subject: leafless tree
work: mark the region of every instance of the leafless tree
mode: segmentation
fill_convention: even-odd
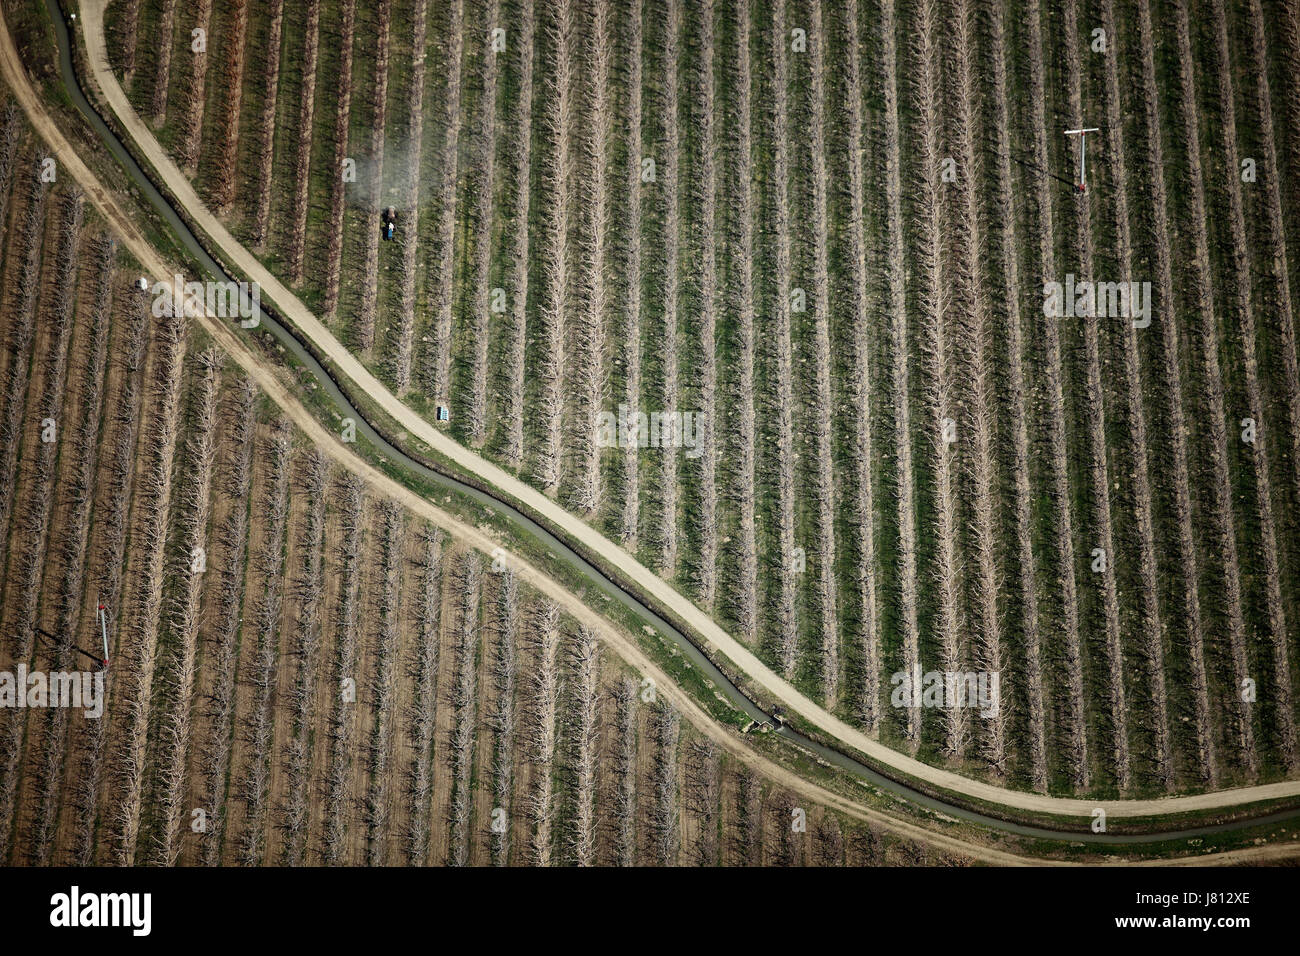
[[[93,590],[105,608],[105,626],[116,635],[122,616],[120,612],[126,533],[136,462],[136,440],[140,415],[147,334],[153,320],[139,298],[128,293],[114,297],[112,326],[119,330],[119,338],[110,345],[109,352],[118,387],[105,393],[105,408],[108,419],[104,428],[96,502],[87,565]],[[99,844],[96,838],[97,801],[101,782],[109,719],[92,721],[84,734],[74,737],[74,753],[67,761],[75,768],[64,801],[63,816],[72,831],[67,862],[76,865],[91,865]],[[116,679],[111,669],[105,683],[105,707],[107,712],[115,699]]]
[[[8,206],[15,173],[15,162],[22,133],[21,112],[16,100],[6,94],[0,107],[0,241],[6,240],[8,233]]]
[[[40,163],[32,153],[28,153],[30,173],[26,178],[26,192],[21,209],[15,211],[14,218],[19,230],[10,245],[6,265],[7,290],[0,290],[0,304],[7,318],[8,332],[6,344],[13,359],[5,365],[3,387],[3,416],[0,420],[0,516],[0,528],[9,528],[15,488],[19,447],[21,442],[31,362],[16,359],[27,356],[32,346],[35,323],[35,310],[40,290],[41,254],[47,196],[46,186],[40,181]],[[0,567],[4,564],[10,543],[7,537],[0,544]]]
[[[470,267],[466,297],[469,302],[469,326],[471,333],[469,352],[469,372],[470,386],[467,413],[470,443],[477,448],[483,445],[487,432],[490,271],[493,240],[497,98],[498,54],[491,49],[491,32],[481,29],[482,44],[474,61],[479,101],[473,120],[472,142],[473,156],[467,176],[473,237],[470,243]],[[499,18],[499,0],[486,0],[485,9],[479,11],[483,23],[496,24]]]
[[[1190,665],[1194,748],[1191,761],[1200,780],[1211,785],[1216,773],[1210,739],[1208,690],[1205,666],[1201,600],[1199,590],[1199,557],[1193,534],[1190,470],[1193,464],[1188,441],[1180,357],[1182,353],[1178,322],[1159,321],[1158,391],[1169,447],[1159,466],[1170,478],[1176,552],[1170,559],[1170,571],[1177,583],[1177,609],[1168,616],[1180,619]],[[1161,113],[1157,98],[1154,44],[1150,8],[1147,0],[1139,0],[1137,11],[1141,69],[1134,75],[1145,135],[1137,144],[1145,223],[1153,250],[1154,287],[1157,302],[1175,303],[1164,159],[1160,133]],[[1238,574],[1234,552],[1232,575]]]
[[[246,37],[248,25],[248,0],[232,0],[222,61],[223,67],[220,81],[219,112],[215,140],[218,145],[218,151],[211,177],[211,201],[218,210],[226,210],[235,199],[237,158],[239,154],[239,140],[244,66],[246,55]]]
[[[1280,435],[1273,447],[1283,448],[1284,473],[1278,482],[1288,506],[1282,509],[1274,537],[1282,542],[1279,558],[1283,568],[1265,567],[1274,708],[1271,719],[1278,738],[1278,750],[1289,772],[1295,770],[1300,761],[1297,745],[1286,615],[1279,578],[1293,577],[1300,562],[1296,509],[1300,508],[1300,376],[1288,264],[1290,260],[1284,228],[1268,58],[1260,0],[1246,0],[1245,9],[1248,36],[1246,40],[1246,104],[1251,123],[1257,133],[1258,175],[1264,186],[1251,218],[1257,225],[1263,268],[1256,271],[1266,307],[1259,312],[1276,345],[1270,352],[1280,359],[1280,400],[1276,402],[1282,426],[1275,429]],[[1294,598],[1290,604],[1294,616],[1297,608]]]
[[[847,382],[849,449],[847,453],[851,465],[844,484],[850,524],[849,555],[850,605],[855,616],[859,659],[857,686],[850,690],[852,707],[867,733],[879,733],[881,661],[879,571],[877,567],[874,468],[873,382],[870,302],[867,289],[866,201],[863,162],[863,82],[859,40],[858,0],[842,0],[836,8],[835,29],[840,67],[831,74],[836,79],[832,109],[845,115],[844,163],[841,187],[846,208],[839,228],[843,234],[843,260],[847,275],[844,289],[849,330],[844,334],[847,345]]]
[[[624,178],[611,197],[616,209],[613,229],[615,276],[613,296],[619,305],[617,325],[622,346],[615,361],[620,374],[618,396],[631,414],[641,408],[641,249],[642,77],[643,45],[642,2],[633,0],[620,7],[615,18],[615,37],[618,50],[617,85],[623,94],[617,108],[619,137],[623,144]],[[639,448],[633,442],[620,450],[620,510],[616,516],[619,540],[624,546],[634,550],[638,530],[640,491],[639,470]]]
[[[566,774],[569,778],[571,818],[565,840],[569,857],[579,866],[594,866],[596,846],[596,783],[599,733],[598,720],[600,657],[594,633],[585,625],[579,625],[568,643],[567,652],[571,697],[565,716],[570,754]]]
[[[719,750],[714,742],[706,738],[692,739],[687,748],[684,791],[684,806],[694,819],[696,833],[688,848],[688,857],[694,866],[718,866],[718,808],[720,795],[719,778]]]
[[[398,647],[398,597],[405,532],[403,510],[394,500],[384,500],[380,506],[381,538],[379,544],[378,584],[374,604],[374,618],[376,625],[371,651],[374,665],[370,731],[367,747],[368,784],[362,811],[366,830],[367,866],[383,866],[387,861],[388,834],[390,813],[389,774],[393,751],[394,699],[396,695]]]
[[[636,759],[637,741],[636,684],[630,677],[616,682],[611,692],[614,706],[614,724],[610,760],[610,773],[614,780],[610,812],[608,816],[615,864],[619,866],[633,866],[636,853],[635,825],[636,815]]]
[[[579,27],[586,43],[582,46],[576,174],[574,180],[577,232],[575,287],[577,304],[573,334],[573,394],[568,443],[573,455],[572,507],[585,514],[594,514],[601,505],[601,455],[596,440],[596,425],[606,387],[606,293],[605,258],[609,228],[609,201],[606,172],[612,121],[608,93],[611,68],[610,37],[606,0],[583,0]]]
[[[716,431],[718,374],[716,353],[717,311],[720,303],[716,250],[718,229],[715,156],[720,146],[714,123],[715,21],[718,17],[713,0],[707,0],[688,11],[691,17],[687,30],[698,38],[699,50],[691,57],[686,75],[687,123],[700,144],[691,160],[685,189],[695,217],[688,233],[690,259],[698,263],[698,275],[691,277],[696,270],[684,270],[684,281],[694,286],[693,324],[698,342],[693,353],[698,356],[697,385],[700,453],[694,464],[697,504],[687,512],[693,524],[697,551],[692,574],[696,600],[705,610],[714,607],[717,588],[718,526],[717,476],[718,458]]]
[[[517,577],[512,571],[506,570],[501,573],[496,605],[495,639],[491,664],[492,687],[494,700],[488,719],[492,734],[491,774],[494,811],[504,811],[508,822],[514,794],[514,746],[517,727],[515,696],[518,683],[516,641],[519,624],[519,586]],[[510,853],[510,829],[508,825],[503,828],[493,827],[491,839],[491,854],[493,865],[508,864]]]
[[[653,753],[650,772],[650,802],[648,827],[650,860],[661,866],[677,866],[680,843],[678,767],[677,751],[680,726],[680,717],[676,710],[661,700],[650,708],[649,716]]]
[[[935,544],[931,571],[936,589],[935,642],[942,671],[963,670],[965,626],[962,613],[957,518],[955,444],[951,431],[960,416],[951,388],[955,355],[947,326],[940,169],[937,19],[934,0],[920,0],[911,29],[912,45],[913,131],[917,186],[912,192],[912,218],[915,224],[912,253],[915,263],[917,311],[921,328],[919,336],[925,374],[922,381],[925,415],[923,426],[932,477],[932,504]],[[942,750],[948,757],[963,757],[970,730],[967,708],[947,707],[937,715],[942,729]]]
[[[165,118],[170,82],[170,70],[172,51],[174,45],[175,21],[177,0],[163,0],[158,22],[156,42],[157,49],[152,91],[147,114],[155,126],[161,126]]]
[[[327,763],[323,798],[324,820],[321,853],[325,865],[336,865],[343,859],[347,826],[348,789],[356,731],[356,692],[358,675],[358,628],[357,606],[360,574],[359,560],[363,530],[362,504],[366,485],[360,477],[349,473],[339,479],[334,497],[340,513],[342,536],[338,558],[339,601],[331,622],[335,633],[335,653],[331,668],[330,696],[332,703],[327,732]]]
[[[477,725],[477,680],[476,661],[481,572],[480,558],[477,552],[466,551],[459,564],[458,599],[456,630],[455,680],[452,687],[450,702],[454,716],[449,742],[447,758],[452,780],[450,819],[451,834],[448,861],[450,865],[462,866],[467,863],[471,833],[470,816],[472,807],[471,774]]]
[[[530,246],[529,242],[530,178],[532,140],[533,52],[535,25],[533,0],[522,0],[516,13],[515,46],[519,51],[513,104],[508,114],[513,135],[507,138],[505,167],[506,197],[502,203],[509,209],[509,219],[505,228],[506,290],[509,297],[503,336],[504,365],[502,394],[499,415],[503,427],[502,456],[509,467],[518,468],[523,456],[525,408],[525,368]]]
[[[374,345],[378,291],[378,254],[379,234],[375,224],[382,207],[385,151],[385,127],[387,115],[387,93],[389,80],[391,0],[378,0],[376,11],[376,44],[373,64],[374,82],[371,88],[370,119],[370,137],[365,175],[366,183],[363,211],[366,218],[366,227],[362,230],[364,238],[364,261],[361,286],[361,299],[356,322],[352,329],[356,347],[364,352]]]
[[[1085,321],[1082,334],[1084,362],[1083,381],[1079,383],[1086,444],[1085,461],[1087,497],[1089,512],[1085,533],[1103,553],[1104,571],[1098,573],[1101,609],[1100,631],[1104,658],[1108,759],[1115,781],[1121,792],[1130,786],[1131,766],[1128,742],[1128,707],[1126,699],[1115,566],[1116,562],[1112,521],[1110,474],[1100,356],[1099,330],[1096,321]],[[1092,276],[1094,262],[1090,208],[1087,200],[1077,199],[1069,207],[1071,261],[1080,275]],[[1079,44],[1066,41],[1063,45],[1067,84],[1066,119],[1071,128],[1082,128],[1083,100]],[[1064,0],[1061,36],[1076,37],[1078,30],[1076,0]]]
[[[140,0],[126,0],[117,11],[114,18],[116,31],[121,58],[120,62],[124,88],[129,91],[132,86],[135,69]]]
[[[261,865],[265,852],[277,684],[282,610],[284,597],[284,569],[292,443],[292,427],[286,419],[276,421],[261,450],[261,458],[265,465],[265,485],[259,506],[264,528],[260,546],[252,558],[255,590],[252,596],[252,627],[240,640],[253,642],[249,671],[244,679],[251,687],[250,712],[239,732],[245,755],[234,796],[244,805],[242,828],[239,832],[236,858],[241,866]]]
[[[47,252],[50,261],[38,312],[49,329],[37,342],[35,352],[30,358],[35,406],[25,416],[21,435],[23,483],[22,506],[13,513],[8,529],[9,536],[3,611],[4,633],[12,635],[13,662],[31,661],[35,648],[44,566],[50,542],[51,513],[55,498],[58,461],[75,429],[62,427],[69,341],[72,337],[84,199],[75,190],[61,195],[50,210],[53,248]],[[6,708],[0,727],[0,826],[0,860],[15,861],[13,839],[24,830],[17,826],[22,808],[18,800],[19,762],[25,738],[31,736],[28,711]],[[11,364],[27,364],[29,357],[26,350],[11,357]],[[47,422],[57,423],[53,442],[43,433]]]
[[[439,181],[436,194],[438,217],[435,227],[434,259],[429,265],[434,285],[431,297],[436,304],[425,389],[437,402],[449,401],[455,237],[462,79],[464,0],[454,0],[446,6],[450,19],[446,31],[447,60],[442,66],[447,79],[440,110],[443,141],[438,157]]]
[[[844,864],[844,841],[838,819],[833,813],[823,811],[817,824],[814,845],[815,854],[814,859],[817,866],[825,867],[840,866]]]
[[[61,460],[61,497],[69,506],[69,515],[55,557],[58,563],[53,634],[70,636],[55,655],[54,670],[65,671],[73,668],[73,644],[93,623],[85,608],[86,560],[90,536],[106,369],[110,323],[113,307],[113,260],[111,239],[104,234],[91,241],[92,265],[81,287],[81,300],[87,304],[84,335],[78,350],[76,405],[80,406],[72,453]],[[64,768],[69,761],[67,708],[51,708],[36,758],[38,770],[32,779],[32,816],[26,841],[31,865],[48,865],[53,855]]]
[[[298,536],[299,563],[294,580],[293,595],[296,604],[289,652],[293,668],[293,680],[286,692],[292,716],[282,753],[288,787],[279,814],[279,825],[284,832],[280,863],[289,866],[301,865],[304,861],[309,815],[309,770],[312,741],[312,718],[317,702],[316,691],[320,666],[321,616],[324,588],[323,557],[328,461],[318,449],[307,455],[300,469],[299,483],[295,491],[309,502]]]
[[[1118,330],[1121,343],[1124,388],[1122,405],[1128,427],[1130,480],[1128,486],[1132,515],[1131,536],[1136,538],[1139,644],[1145,703],[1150,712],[1134,719],[1141,722],[1150,735],[1149,757],[1157,782],[1167,790],[1173,785],[1173,764],[1166,688],[1162,622],[1158,594],[1158,571],[1148,456],[1148,442],[1137,335],[1132,321],[1122,321]],[[1108,145],[1108,160],[1104,174],[1116,183],[1106,197],[1114,222],[1116,255],[1121,280],[1133,280],[1133,257],[1127,195],[1124,185],[1128,181],[1125,138],[1117,134]],[[1118,71],[1114,58],[1104,58],[1104,81],[1101,86],[1107,128],[1123,130]],[[1112,0],[1100,0],[1102,25],[1110,36],[1116,35]]]
[[[123,637],[115,662],[115,696],[121,699],[108,717],[112,720],[108,761],[111,776],[104,801],[107,840],[106,863],[129,866],[135,861],[141,816],[147,737],[161,613],[167,527],[172,495],[173,464],[179,428],[182,374],[186,345],[186,318],[169,312],[155,322],[154,353],[148,375],[149,385],[145,437],[141,443],[136,505],[132,510],[132,526]]]
[[[559,696],[557,659],[559,643],[558,611],[555,606],[543,601],[538,603],[534,610],[528,633],[531,672],[527,681],[527,695],[529,703],[529,723],[525,745],[531,769],[531,791],[528,798],[528,811],[532,826],[528,856],[531,865],[546,866],[551,864],[552,844],[551,834],[553,805],[553,789],[551,775],[556,746],[556,720]]]
[[[995,313],[1000,312],[1006,330],[1001,383],[1005,396],[1002,406],[1009,441],[1012,530],[1006,552],[1015,604],[1018,608],[1024,662],[1017,701],[1024,701],[1021,716],[1026,733],[1028,771],[1035,791],[1047,792],[1046,726],[1036,558],[1033,543],[1032,495],[1024,365],[1025,343],[1020,294],[1019,240],[1015,215],[990,215],[991,225],[987,236]],[[986,0],[983,7],[986,38],[982,65],[992,91],[989,101],[989,118],[984,128],[993,158],[988,168],[992,187],[992,209],[1014,210],[1023,199],[1012,181],[1010,140],[1012,129],[1007,97],[1007,63],[1010,56],[1001,3]]]
[[[1068,469],[1069,455],[1066,440],[1065,409],[1061,348],[1057,321],[1047,318],[1036,327],[1046,357],[1047,463],[1049,474],[1047,493],[1049,501],[1054,588],[1060,595],[1060,678],[1055,687],[1054,709],[1064,767],[1074,789],[1084,789],[1090,784],[1090,771],[1084,709],[1083,677],[1079,627],[1073,522]],[[1033,160],[1040,168],[1048,168],[1042,22],[1039,0],[1030,0],[1024,15],[1028,52],[1029,135]],[[1038,240],[1033,251],[1038,277],[1042,282],[1057,281],[1052,202],[1047,179],[1034,176],[1028,229]]]
[[[400,185],[402,211],[404,222],[399,241],[401,254],[399,271],[400,309],[391,333],[392,347],[388,367],[397,391],[402,392],[410,386],[417,302],[417,256],[419,243],[421,193],[421,176],[424,135],[424,89],[426,73],[427,31],[429,0],[415,0],[412,17],[412,58],[405,102],[406,148],[410,157]]]
[[[155,747],[159,764],[158,822],[151,859],[162,865],[174,866],[180,853],[191,732],[192,696],[194,686],[206,557],[210,494],[214,464],[218,392],[221,384],[221,356],[212,348],[196,356],[196,374],[191,390],[188,430],[183,461],[186,472],[179,489],[178,529],[172,531],[180,544],[172,572],[173,579],[166,622],[171,647],[161,672],[157,694],[164,707]]]
[[[776,490],[774,571],[777,579],[771,639],[774,645],[779,671],[787,680],[793,677],[797,661],[796,585],[794,555],[795,551],[792,340],[791,325],[791,248],[788,191],[789,177],[788,64],[784,0],[773,3],[768,31],[773,56],[770,104],[766,112],[772,164],[769,205],[772,218],[769,227],[774,238],[776,302],[772,303],[770,347],[772,353],[771,394],[768,402],[774,422]]]
[[[903,226],[897,65],[895,0],[880,0],[880,29],[879,80],[883,105],[882,167],[878,174],[883,183],[885,198],[884,218],[886,241],[881,264],[886,290],[882,300],[882,326],[887,329],[890,396],[893,413],[892,455],[896,459],[895,486],[898,533],[898,599],[902,628],[902,664],[905,672],[914,674],[920,663],[917,586],[916,487],[912,458],[911,433],[908,305],[906,295],[905,239]],[[915,704],[907,709],[904,737],[910,750],[915,752],[921,740],[921,708]]]
[[[820,4],[814,3],[809,7],[809,72],[807,88],[811,118],[807,139],[812,191],[809,225],[813,236],[812,247],[813,368],[810,385],[811,413],[811,447],[815,456],[811,471],[813,545],[809,557],[812,566],[808,621],[816,643],[820,694],[828,706],[834,706],[840,694],[840,656],[837,599],[835,522],[836,490],[832,474],[834,453],[831,425],[832,408],[831,385],[830,282],[828,256],[828,200],[826,146],[826,35],[823,29]]]
[[[541,237],[539,254],[541,286],[538,295],[537,365],[534,371],[537,391],[533,409],[539,426],[532,470],[533,477],[547,494],[555,494],[561,478],[562,423],[568,364],[565,320],[569,305],[569,243],[573,171],[569,145],[574,124],[573,14],[570,0],[558,0],[548,5],[540,26],[543,43],[539,126],[538,193],[543,214],[539,226]]]
[[[997,519],[994,430],[988,354],[990,334],[989,304],[981,280],[981,267],[987,253],[985,232],[979,219],[976,185],[982,174],[981,158],[973,146],[977,133],[983,126],[974,74],[973,5],[967,0],[952,3],[948,56],[952,89],[947,99],[951,109],[950,142],[959,173],[951,191],[951,222],[947,231],[951,268],[947,273],[956,328],[966,348],[957,349],[964,375],[964,414],[971,440],[963,443],[969,527],[968,543],[974,567],[967,577],[974,661],[980,671],[999,674],[1005,670],[999,597],[1003,587],[996,554],[1002,531]],[[979,748],[984,762],[996,776],[1006,774],[1005,712],[1001,706],[982,713],[978,726]]]
[[[407,774],[408,826],[404,842],[406,863],[410,865],[427,865],[429,854],[430,806],[433,778],[432,755],[437,708],[437,686],[441,601],[442,532],[425,525],[420,532],[417,563],[418,573],[415,608],[417,638],[407,665],[407,674],[412,683],[410,708],[407,717],[407,735],[413,755]]]
[[[356,0],[342,0],[340,15],[340,57],[338,69],[338,92],[334,121],[333,161],[330,171],[330,194],[326,251],[323,312],[332,316],[338,307],[346,196],[343,165],[348,156],[352,85],[353,43],[356,17]]]
[[[320,39],[320,0],[307,0],[301,72],[302,82],[299,99],[297,126],[294,133],[291,220],[285,253],[286,271],[290,282],[295,285],[303,282],[309,197],[311,154],[313,134],[315,126],[316,91],[318,78]],[[424,24],[418,18],[424,7],[422,3],[417,9],[416,30],[421,30]],[[422,70],[422,59],[416,69]],[[418,156],[418,140],[415,145]]]
[[[201,50],[191,50],[190,64],[182,83],[181,103],[176,151],[177,164],[192,172],[197,163],[206,101],[206,79],[208,67],[206,40]],[[210,27],[212,0],[198,0],[193,21],[205,36]],[[135,26],[133,21],[130,28],[134,34]]]
[[[657,140],[653,145],[656,167],[653,201],[659,228],[654,234],[655,255],[644,258],[652,301],[658,305],[659,322],[648,331],[655,341],[655,347],[647,353],[647,391],[658,405],[657,411],[670,416],[679,410],[679,358],[678,349],[680,298],[679,270],[681,221],[679,207],[680,173],[678,52],[682,35],[682,0],[663,0],[650,6],[655,42],[649,43],[647,85],[651,93],[645,114],[653,117]],[[662,576],[675,576],[678,556],[679,456],[676,449],[666,448],[653,455],[655,480],[648,490],[653,514],[643,524],[646,543]]]

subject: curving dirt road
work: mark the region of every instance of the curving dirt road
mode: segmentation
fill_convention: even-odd
[[[337,374],[348,379],[408,432],[545,520],[608,567],[615,568],[689,627],[704,642],[732,663],[745,677],[785,707],[853,751],[935,787],[1012,810],[1088,818],[1101,806],[1110,817],[1163,816],[1300,796],[1300,781],[1287,781],[1193,795],[1131,800],[1091,800],[1056,797],[1007,789],[924,763],[890,748],[834,716],[777,675],[705,613],[623,549],[540,492],[460,444],[409,408],[353,356],[306,306],[237,241],[200,199],[197,193],[129,103],[108,62],[103,17],[107,0],[83,0],[79,8],[90,76],[96,91],[133,142],[135,152],[153,168],[156,178],[229,266],[260,285],[262,294],[331,362]],[[40,115],[27,108],[34,123]]]

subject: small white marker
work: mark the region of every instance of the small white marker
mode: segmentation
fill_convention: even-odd
[[[106,606],[101,603],[98,606],[98,611],[101,623],[101,629],[103,644],[103,650],[102,667],[107,668],[109,661],[109,657],[106,626]]]

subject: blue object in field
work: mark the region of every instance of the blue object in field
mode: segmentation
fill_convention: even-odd
[[[449,420],[449,411],[447,407],[443,405],[438,405],[436,411],[436,417],[438,422],[445,422]]]

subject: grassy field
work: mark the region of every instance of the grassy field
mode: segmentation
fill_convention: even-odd
[[[428,416],[447,405],[451,434],[528,479],[634,550],[802,688],[895,747],[1018,787],[1061,793],[1152,795],[1284,778],[1297,770],[1295,670],[1300,663],[1300,389],[1292,297],[1300,212],[1294,170],[1300,126],[1300,15],[1293,0],[829,0],[556,0],[415,0],[207,1],[119,0],[109,49],[134,103],[232,226],[382,376]],[[913,670],[999,672],[1002,706],[993,720],[963,709],[892,706],[895,675]],[[1149,282],[1150,325],[1117,316],[1060,319],[1044,315],[1044,283]],[[693,449],[602,447],[595,421],[620,409],[698,415]],[[1088,190],[1076,190],[1077,142],[1061,134],[1084,125],[1102,127],[1088,142]],[[379,240],[381,210],[397,210],[396,242]],[[191,52],[200,27],[209,52]]]

